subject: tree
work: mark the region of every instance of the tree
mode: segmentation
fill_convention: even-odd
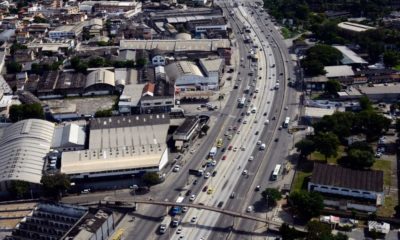
[[[147,59],[145,58],[139,58],[136,62],[136,66],[140,68],[144,67],[147,63]]]
[[[44,119],[44,114],[43,109],[39,103],[34,103],[32,104],[12,105],[10,108],[9,115],[10,113],[10,119],[12,122],[16,122],[21,120],[34,118],[35,119]]]
[[[283,223],[279,229],[279,232],[282,237],[283,240],[290,240],[297,239],[304,236],[303,235],[303,234],[295,229],[294,227],[290,227],[287,223]]]
[[[43,18],[39,16],[35,16],[33,22],[36,23],[48,23],[47,19]]]
[[[340,81],[334,80],[328,80],[325,87],[325,91],[331,95],[335,95],[341,90],[341,86],[339,82]]]
[[[343,57],[342,53],[340,51],[333,47],[329,45],[322,44],[318,44],[308,49],[306,53],[306,59],[311,59],[320,61],[324,66],[335,65],[337,65]]]
[[[328,157],[335,156],[336,158],[338,149],[340,143],[338,137],[334,133],[330,132],[323,133],[321,132],[315,136],[314,143],[315,141],[315,147],[317,151],[318,151],[325,156],[326,161]]]
[[[299,191],[294,191],[296,192],[292,192],[289,196],[289,204],[293,213],[299,217],[303,219],[307,220],[313,217],[319,216],[320,212],[323,208],[323,199],[321,195],[319,193],[315,192]]]
[[[369,111],[373,110],[372,103],[367,96],[364,95],[360,97],[359,102],[360,106],[363,111]]]
[[[353,142],[348,148],[347,151],[358,149],[357,150],[367,151],[371,153],[374,153],[373,149],[367,142],[359,141],[355,141],[357,142]]]
[[[63,192],[68,191],[66,190],[70,189],[71,185],[69,177],[65,174],[61,173],[57,173],[53,175],[47,174],[42,176],[41,181],[42,187],[42,191],[45,196],[50,198],[59,199]]]
[[[385,51],[383,55],[383,61],[386,67],[391,67],[396,66],[399,62],[399,54],[397,52],[393,51]]]
[[[317,240],[324,239],[328,238],[332,236],[330,226],[324,223],[317,221],[314,220],[307,223],[307,240]]]
[[[21,72],[22,68],[22,65],[14,61],[11,61],[6,64],[7,73],[13,74]]]
[[[266,202],[268,206],[275,206],[277,201],[278,201],[282,198],[281,194],[278,189],[272,188],[266,188],[261,194],[263,198]]]
[[[15,180],[11,182],[11,186],[9,190],[12,195],[17,198],[23,198],[28,192],[30,188],[30,187],[29,183],[24,181]]]
[[[366,134],[367,140],[371,141],[376,139],[381,135],[383,131],[386,131],[389,127],[391,123],[391,120],[380,114],[376,113],[377,112],[370,110],[372,111],[363,111],[356,114],[354,125],[353,127],[355,131],[360,132]]]
[[[369,151],[362,150],[356,149],[352,149],[348,151],[347,162],[347,163],[351,168],[360,169],[369,168],[374,164],[375,160],[373,153],[372,153]]]
[[[104,110],[99,110],[95,112],[95,117],[111,117],[112,115],[112,109],[106,109]]]
[[[295,146],[298,152],[300,152],[300,155],[304,157],[306,157],[310,155],[311,153],[315,151],[315,144],[313,140],[309,139],[305,138],[307,139],[303,139],[296,143]]]
[[[92,68],[103,67],[105,63],[104,59],[99,57],[94,57],[96,58],[91,58],[88,63],[88,67]]]
[[[324,66],[320,61],[312,59],[312,60],[305,59],[301,61],[301,65],[304,70],[305,75],[312,77],[315,76],[321,75],[325,75],[326,73],[325,69],[324,71]]]
[[[161,182],[161,180],[159,174],[155,172],[148,172],[144,174],[142,179],[144,183],[148,185],[148,186],[155,185]]]

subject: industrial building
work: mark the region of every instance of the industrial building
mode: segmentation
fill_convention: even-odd
[[[195,116],[187,116],[185,120],[177,129],[173,135],[173,138],[175,142],[175,146],[178,150],[183,148],[185,144],[190,144],[190,143],[197,135],[200,129],[200,121],[199,117]]]
[[[80,150],[84,149],[86,136],[85,130],[84,126],[79,126],[78,124],[72,123],[65,123],[67,124],[63,124],[56,126],[52,142],[52,149],[54,149],[60,151],[69,151]]]
[[[149,171],[158,171],[162,169],[168,161],[168,149],[166,143],[167,134],[169,126],[169,116],[166,114],[152,114],[154,115],[125,116],[91,119],[89,126],[89,144],[88,149],[77,151],[63,152],[61,160],[61,172],[65,173],[75,180],[93,178],[99,178],[121,176],[128,176]]]
[[[53,123],[44,120],[34,119],[29,119],[27,120],[23,120],[1,129],[0,130],[0,189],[1,193],[5,193],[10,186],[10,182],[14,180],[19,180],[34,184],[40,184],[45,158],[50,150],[55,127]]]
[[[394,84],[386,85],[388,84],[383,84],[381,85],[376,85],[372,87],[365,86],[359,88],[360,92],[369,98],[371,101],[376,102],[382,101],[385,102],[394,102],[399,100],[400,98],[400,85],[398,84]]]

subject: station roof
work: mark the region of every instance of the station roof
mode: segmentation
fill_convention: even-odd
[[[193,39],[189,40],[120,40],[120,49],[133,49],[138,50],[136,49],[150,50],[157,49],[163,51],[177,52],[192,51],[215,51],[220,48],[230,48],[230,43],[228,39]]]

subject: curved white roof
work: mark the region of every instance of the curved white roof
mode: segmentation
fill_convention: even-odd
[[[0,140],[0,181],[20,180],[32,183],[39,184],[42,176],[42,172],[45,158],[50,149],[51,144],[54,131],[54,124],[45,120],[35,119],[29,119],[17,122],[6,128],[2,137]]]
[[[97,84],[107,84],[113,86],[115,86],[115,76],[114,72],[108,70],[102,69],[98,69],[94,71],[89,73],[87,76],[87,78],[85,88]]]
[[[192,38],[190,34],[186,33],[180,33],[176,35],[175,38],[175,39],[180,40],[191,40]]]
[[[169,77],[170,81],[174,81],[180,77],[186,75],[192,75],[204,77],[199,67],[192,62],[186,61],[178,61],[165,66],[165,71]]]

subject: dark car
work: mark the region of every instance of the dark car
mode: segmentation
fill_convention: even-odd
[[[267,116],[267,112],[264,112],[263,116]]]
[[[232,192],[230,196],[231,199],[234,199],[235,197],[235,192]]]
[[[226,150],[226,148],[222,148],[221,151],[221,152],[225,152]]]
[[[217,173],[217,171],[215,171],[212,173],[212,177],[215,177]]]
[[[244,116],[246,114],[243,112],[242,111],[241,116]]]
[[[188,190],[185,195],[188,196],[190,196],[192,192],[191,190]]]
[[[259,133],[259,131],[257,131],[256,130],[255,135],[258,135]]]
[[[217,206],[219,208],[221,208],[223,206],[224,202],[222,201],[220,201]]]
[[[193,181],[193,185],[195,185],[199,182],[198,181],[197,179]]]
[[[208,186],[203,186],[205,187],[201,190],[204,192],[206,192],[208,188]]]
[[[275,140],[273,141],[278,142],[279,140],[279,138],[275,138]]]

